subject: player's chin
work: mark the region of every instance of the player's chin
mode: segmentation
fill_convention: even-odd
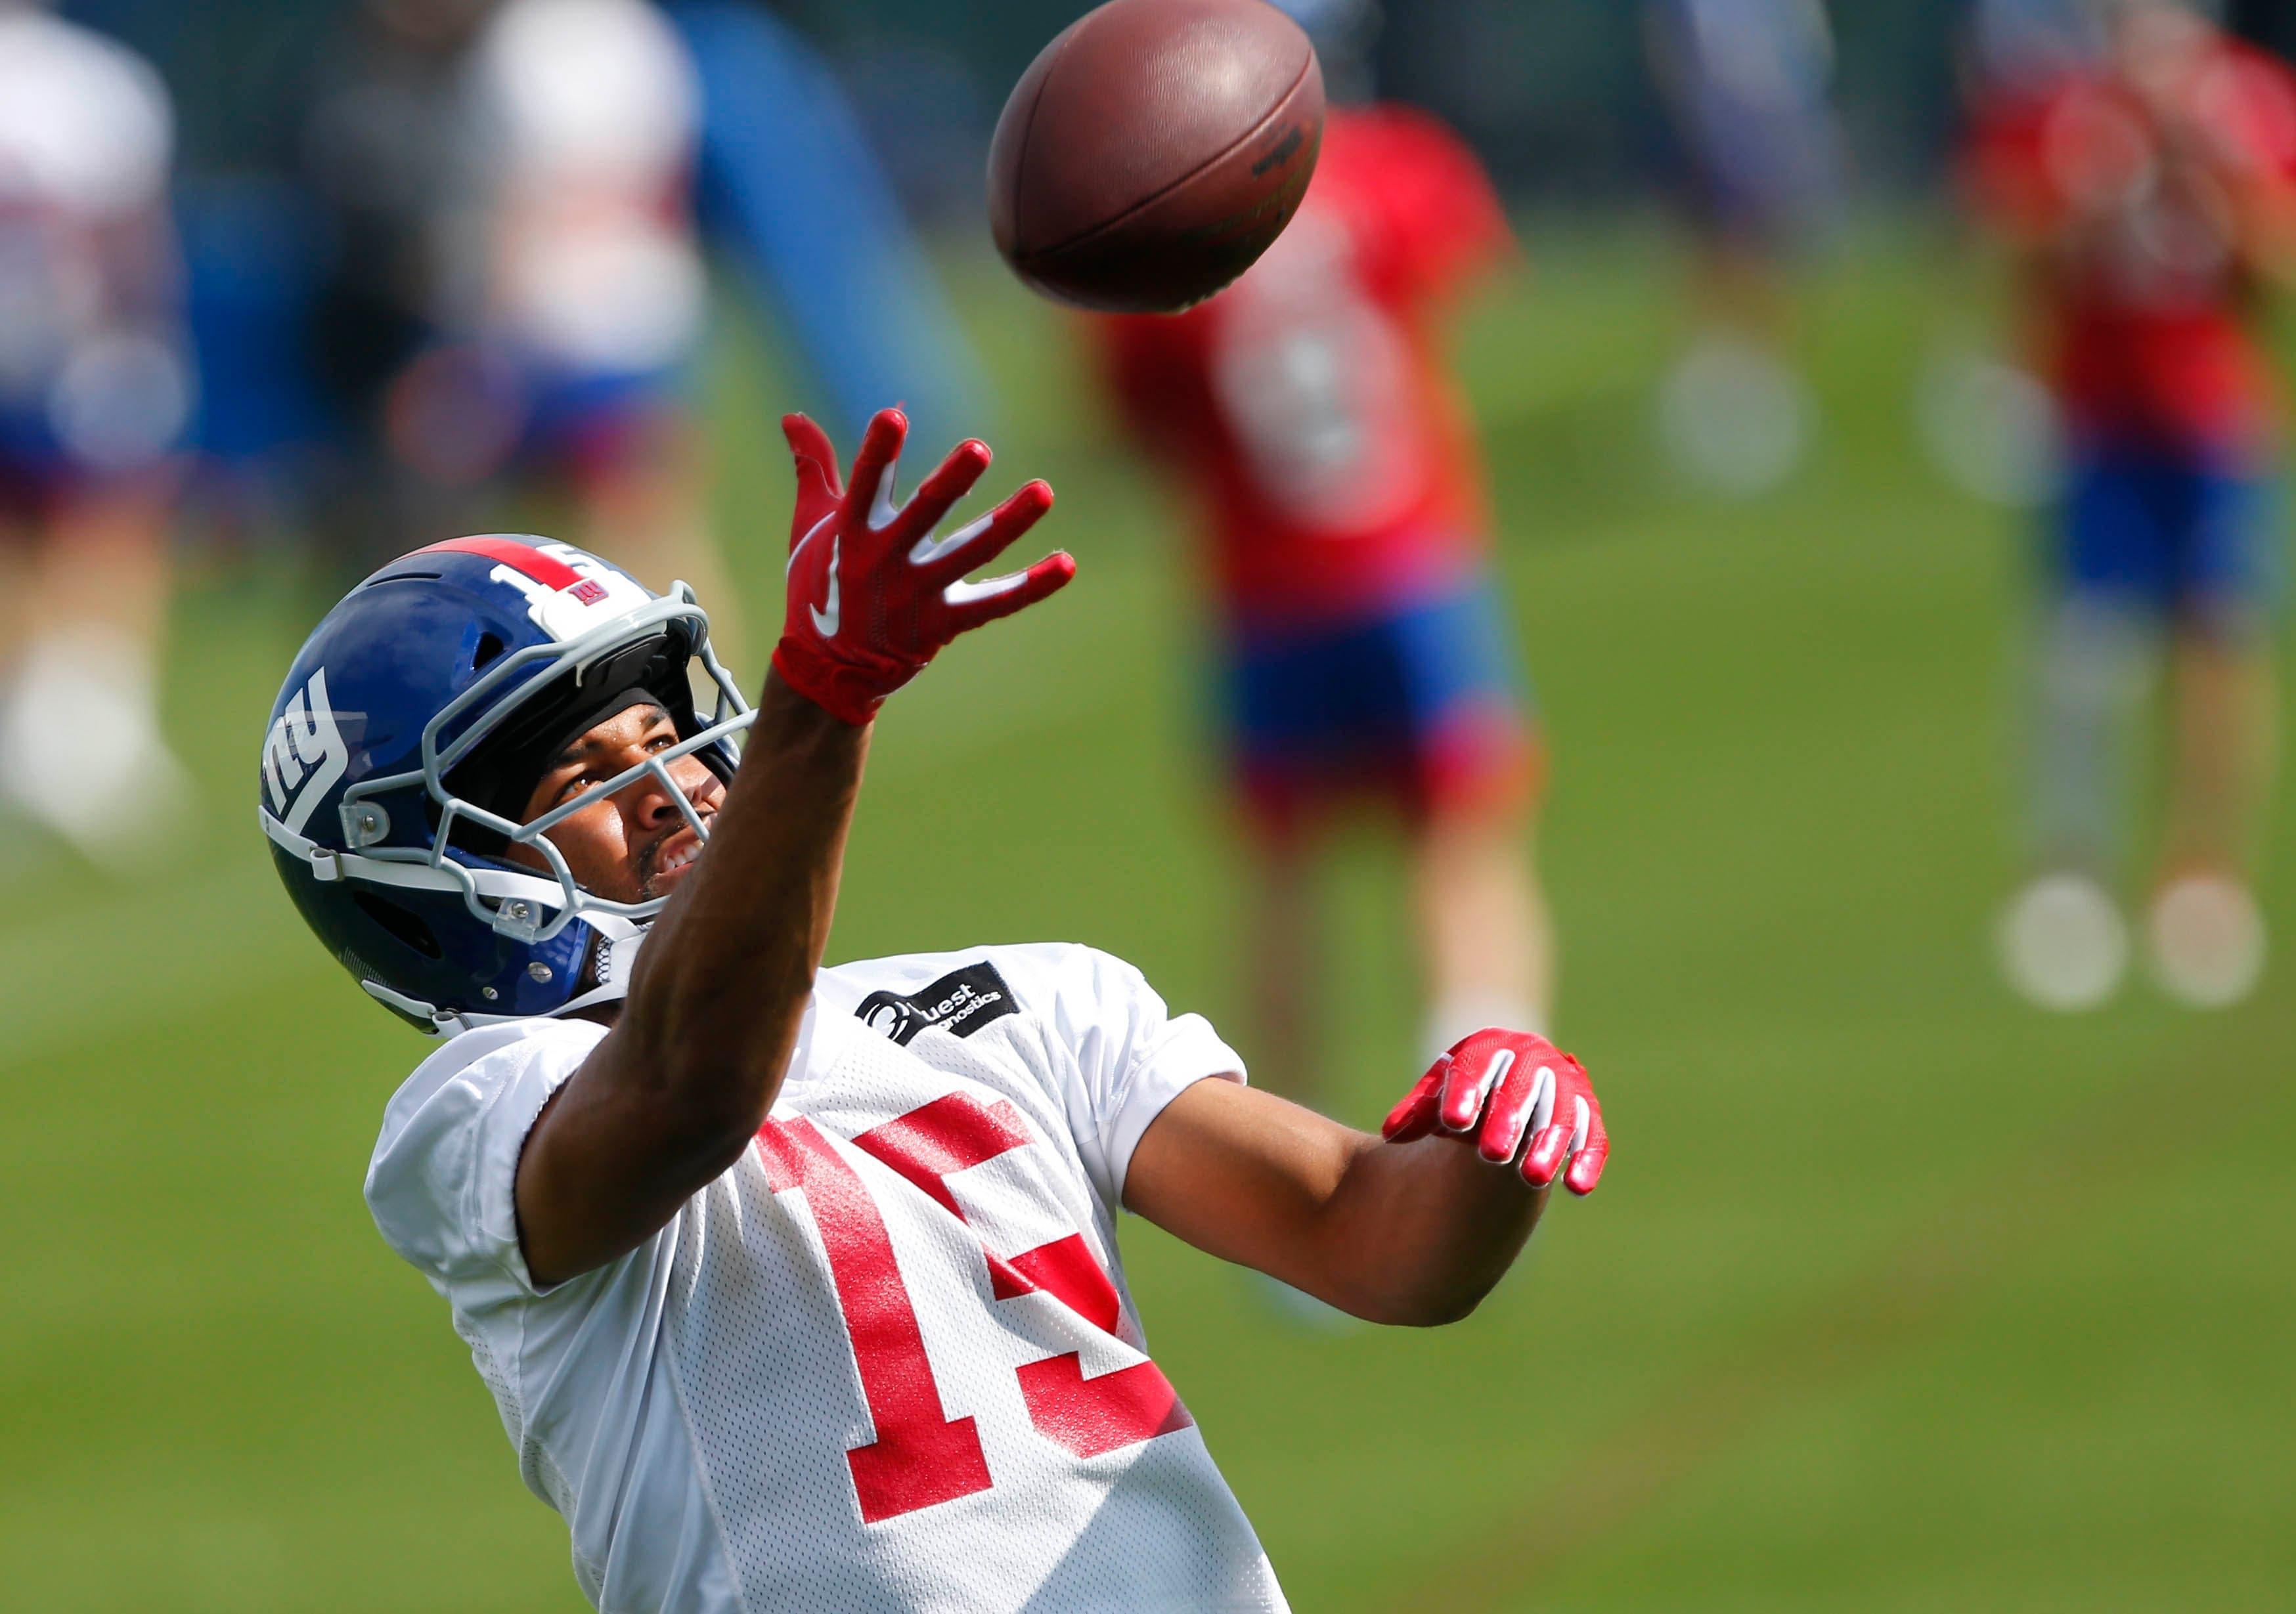
[[[642,899],[650,901],[666,897],[677,887],[692,866],[688,864],[665,871],[649,877],[643,885],[641,894]]]

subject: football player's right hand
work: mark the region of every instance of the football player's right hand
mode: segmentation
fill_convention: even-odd
[[[888,409],[873,416],[854,462],[849,483],[840,482],[834,449],[823,429],[802,414],[785,416],[783,430],[795,459],[797,495],[787,574],[786,619],[772,664],[788,686],[848,724],[866,725],[885,700],[959,634],[1022,609],[1064,586],[1075,574],[1073,558],[1057,551],[1021,572],[970,583],[964,575],[995,558],[1041,518],[1054,500],[1044,481],[1030,481],[986,515],[940,538],[932,529],[986,471],[991,451],[977,438],[960,444],[902,504],[894,500],[895,471],[909,423],[899,411]]]
[[[1587,1073],[1577,1059],[1534,1034],[1492,1028],[1472,1033],[1440,1056],[1385,1120],[1382,1135],[1391,1143],[1407,1142],[1439,1132],[1472,1138],[1482,1159],[1498,1166],[1513,1166],[1532,1188],[1546,1189],[1561,1173],[1566,1187],[1581,1197],[1595,1191],[1610,1148],[1601,1110]]]

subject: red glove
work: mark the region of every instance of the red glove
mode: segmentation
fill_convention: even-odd
[[[886,697],[914,676],[940,649],[963,632],[1018,610],[1062,588],[1075,575],[1072,557],[1055,552],[1022,572],[977,583],[964,582],[965,574],[992,560],[1041,518],[1054,500],[1047,484],[1032,480],[985,516],[939,539],[931,529],[975,484],[992,460],[988,447],[974,438],[959,445],[903,505],[894,502],[895,466],[909,425],[899,410],[884,410],[873,418],[853,465],[850,487],[840,487],[834,449],[823,429],[801,414],[784,417],[783,430],[796,460],[797,494],[788,566],[786,618],[772,663],[785,684],[842,720],[857,725],[869,723]]]
[[[1580,1196],[1593,1192],[1604,1167],[1610,1147],[1598,1102],[1580,1062],[1537,1035],[1493,1028],[1472,1033],[1441,1055],[1386,1119],[1382,1134],[1389,1142],[1404,1143],[1442,1130],[1456,1135],[1474,1134],[1479,1154],[1494,1164],[1507,1165],[1521,1152],[1519,1169],[1526,1183],[1541,1190],[1552,1184],[1568,1159],[1565,1186]]]

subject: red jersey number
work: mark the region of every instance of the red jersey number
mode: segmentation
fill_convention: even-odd
[[[767,1121],[758,1139],[773,1192],[803,1191],[818,1226],[876,1438],[847,1453],[863,1520],[871,1524],[990,1488],[992,1482],[972,1417],[947,1418],[882,1215],[862,1180],[810,1120]],[[1148,1361],[1087,1380],[1074,1350],[1020,1367],[1019,1386],[1034,1429],[1078,1457],[1096,1457],[1191,1425],[1192,1420],[1160,1370]],[[945,1177],[1032,1142],[1015,1109],[1002,1100],[985,1105],[965,1094],[950,1094],[857,1136],[853,1144],[902,1175],[962,1222],[965,1218]],[[1046,1293],[1109,1333],[1116,1332],[1121,1306],[1113,1283],[1078,1233],[1005,1258],[982,1246],[996,1301]]]

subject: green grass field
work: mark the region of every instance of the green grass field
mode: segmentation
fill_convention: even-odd
[[[1807,347],[1827,410],[1822,455],[1784,494],[1716,508],[1675,482],[1652,447],[1647,400],[1681,324],[1677,276],[1653,238],[1627,231],[1544,248],[1537,284],[1479,313],[1464,351],[1498,466],[1506,574],[1549,718],[1557,768],[1542,848],[1565,938],[1562,1030],[1597,1074],[1617,1146],[1601,1195],[1555,1207],[1522,1269],[1468,1323],[1437,1332],[1304,1333],[1273,1324],[1237,1275],[1133,1223],[1126,1251],[1149,1331],[1301,1610],[2219,1610],[2285,1609],[2295,1596],[2296,1020],[2284,967],[2246,1008],[2213,1018],[2175,1012],[2139,987],[2094,1018],[2038,1018],[1995,982],[1987,926],[2015,867],[2010,823],[2019,522],[1955,495],[1918,455],[1907,401],[1923,349],[1970,278],[1913,233],[1867,236],[1812,294]],[[510,1610],[578,1609],[559,1521],[523,1490],[487,1396],[430,1291],[373,1234],[357,1191],[383,1101],[424,1046],[372,1008],[302,932],[268,870],[247,805],[267,700],[320,601],[297,581],[240,571],[200,577],[183,603],[169,720],[211,793],[194,852],[150,887],[111,886],[45,852],[8,873],[0,1147],[0,1605],[29,1610]],[[1083,576],[1059,604],[953,651],[883,722],[833,949],[839,956],[1040,938],[1086,939],[1139,963],[1175,1004],[1236,1017],[1229,851],[1197,735],[1186,566],[1164,501],[1097,436],[1052,317],[982,266],[956,279],[1008,397],[997,476],[1051,475]],[[1390,930],[1398,871],[1367,842],[1337,876],[1332,1081],[1347,1118],[1367,1124],[1415,1073],[1407,953]],[[718,379],[728,528],[751,580],[777,571],[784,481],[759,375],[736,365]],[[2281,813],[2267,905],[2296,938],[2296,814]]]

